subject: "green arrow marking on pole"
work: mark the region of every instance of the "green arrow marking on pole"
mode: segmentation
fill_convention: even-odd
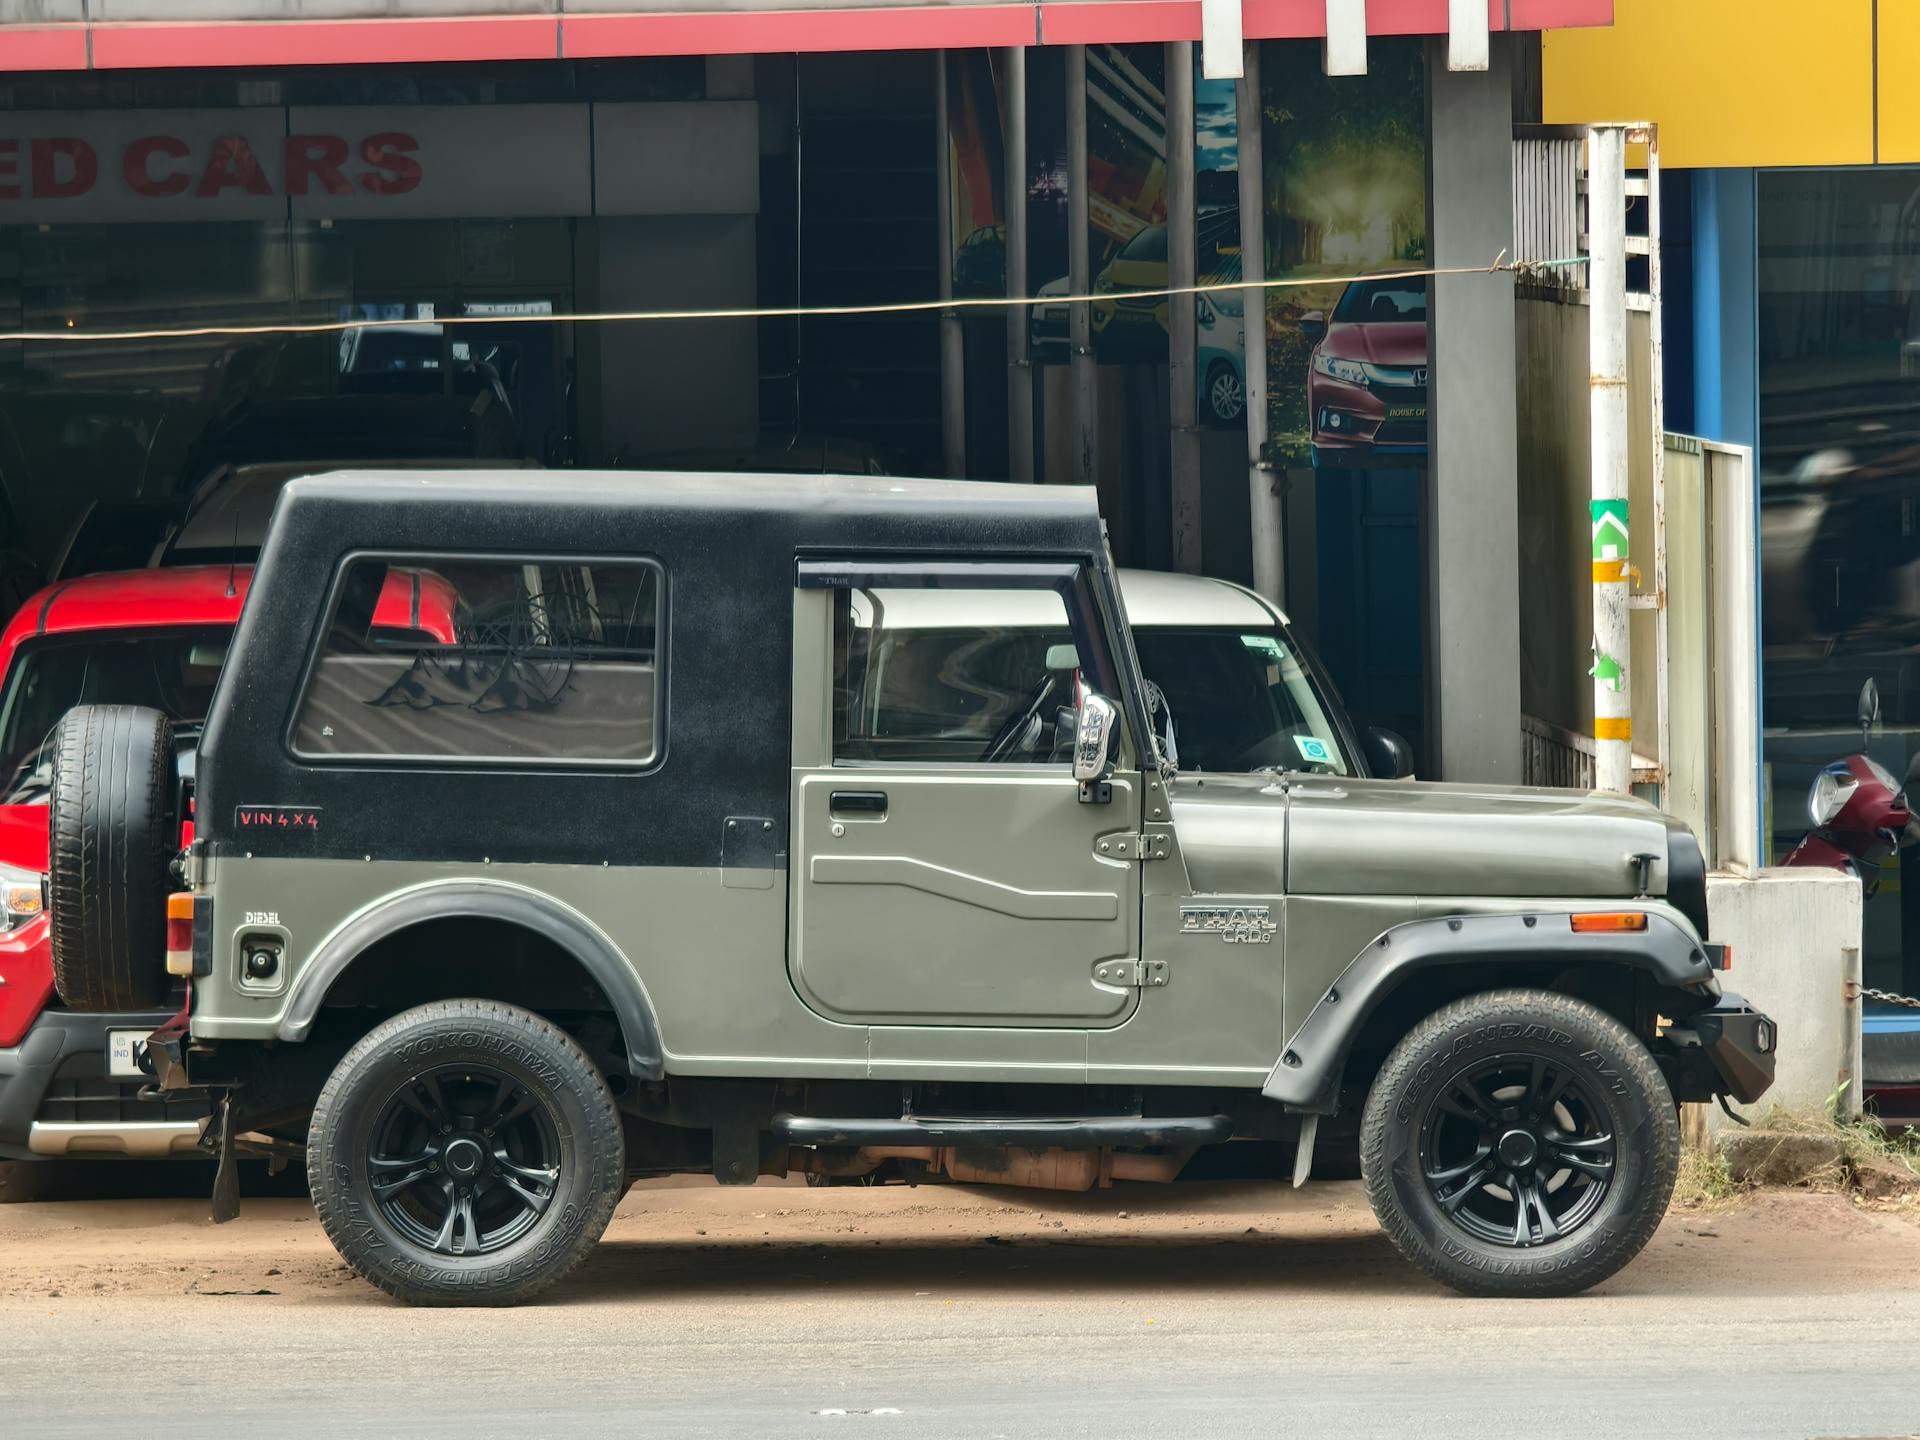
[[[1597,561],[1624,561],[1629,555],[1628,504],[1625,499],[1598,499],[1590,501],[1590,513],[1592,529],[1592,560]]]
[[[1623,678],[1620,664],[1616,659],[1595,651],[1593,665],[1587,674],[1616,693],[1623,689]]]

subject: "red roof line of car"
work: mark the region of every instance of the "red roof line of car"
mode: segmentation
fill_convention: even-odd
[[[210,565],[94,574],[53,585],[31,596],[0,633],[0,654],[8,654],[23,640],[35,635],[77,633],[105,629],[124,630],[165,626],[235,624],[251,578],[251,566]]]

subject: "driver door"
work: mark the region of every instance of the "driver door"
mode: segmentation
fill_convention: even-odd
[[[1118,764],[1107,803],[1083,803],[1071,766],[1074,707],[1085,676],[1080,657],[1105,641],[1081,573],[1070,566],[913,566],[890,562],[873,574],[840,570],[798,593],[795,616],[804,633],[796,636],[796,669],[810,653],[825,663],[811,690],[830,689],[832,710],[813,764],[802,764],[803,722],[796,703],[793,983],[810,1008],[834,1020],[880,1026],[1089,1028],[1118,1025],[1132,1013],[1138,991],[1095,978],[1101,962],[1138,957],[1140,864],[1113,841],[1140,828],[1140,777]]]

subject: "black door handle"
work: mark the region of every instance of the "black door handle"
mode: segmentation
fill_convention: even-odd
[[[888,807],[888,795],[882,791],[835,791],[830,794],[830,814],[882,818],[886,815]]]

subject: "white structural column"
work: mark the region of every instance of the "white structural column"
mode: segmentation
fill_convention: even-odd
[[[1242,0],[1201,0],[1201,62],[1203,76],[1208,79],[1238,79],[1241,74],[1243,33]]]
[[[1489,67],[1490,50],[1488,5],[1485,0],[1449,0],[1448,69],[1456,71],[1486,71]]]
[[[1006,210],[1005,275],[1008,297],[1029,298],[1027,251],[1027,110],[1025,50],[1021,46],[1006,49],[1005,206]],[[1010,479],[1028,483],[1034,480],[1034,399],[1030,355],[1030,313],[1025,305],[1007,307]]]
[[[1169,296],[1168,310],[1171,441],[1171,497],[1174,565],[1183,572],[1198,573],[1202,566],[1202,493],[1195,368],[1197,337],[1197,301],[1192,294]],[[1166,113],[1168,288],[1193,287],[1197,273],[1194,78],[1192,41],[1166,44]]]
[[[1626,794],[1632,779],[1632,734],[1629,662],[1628,411],[1625,201],[1625,129],[1619,126],[1594,126],[1588,136],[1587,217],[1589,271],[1590,395],[1594,735],[1596,743],[1596,789]]]
[[[1428,203],[1431,264],[1440,268],[1467,267],[1472,273],[1437,275],[1431,282],[1429,446],[1425,565],[1429,756],[1433,778],[1518,784],[1522,773],[1521,659],[1519,617],[1518,434],[1513,275],[1484,270],[1501,249],[1514,253],[1510,47],[1496,45],[1490,74],[1458,74],[1446,69],[1441,40],[1430,42],[1427,80],[1431,161]]]
[[[1266,291],[1258,286],[1265,280],[1265,200],[1259,40],[1245,42],[1242,75],[1236,86],[1239,219],[1242,278],[1249,286],[1241,292],[1251,551],[1254,588],[1277,605],[1286,606],[1285,575],[1284,501],[1275,484],[1279,474],[1262,460],[1268,437]]]
[[[1326,32],[1323,54],[1324,71],[1328,76],[1361,75],[1367,72],[1367,31],[1366,0],[1326,0]]]
[[[1091,281],[1090,197],[1088,187],[1088,108],[1086,47],[1070,45],[1065,55],[1068,162],[1068,291],[1075,296],[1089,294]],[[1092,343],[1090,301],[1071,304],[1068,317],[1071,430],[1073,449],[1072,473],[1075,484],[1095,485],[1098,477],[1097,373]]]

